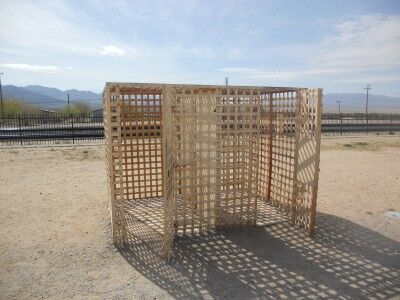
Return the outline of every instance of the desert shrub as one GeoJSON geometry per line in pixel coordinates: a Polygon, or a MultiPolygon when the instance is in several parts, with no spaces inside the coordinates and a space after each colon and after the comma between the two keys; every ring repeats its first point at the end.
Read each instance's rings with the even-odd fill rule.
{"type": "Polygon", "coordinates": [[[60,110],[59,112],[70,115],[81,115],[90,113],[91,110],[89,105],[87,103],[83,102],[76,102],[74,103],[68,107],[66,107],[60,110]]]}
{"type": "Polygon", "coordinates": [[[17,99],[10,97],[5,97],[4,102],[3,100],[4,109],[4,113],[7,114],[28,114],[35,113],[39,112],[39,108],[24,102],[18,99],[17,99]]]}

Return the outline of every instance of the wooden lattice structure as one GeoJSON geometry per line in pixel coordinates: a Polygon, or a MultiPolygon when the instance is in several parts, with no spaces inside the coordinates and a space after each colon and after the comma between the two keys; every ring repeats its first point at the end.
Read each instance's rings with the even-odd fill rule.
{"type": "Polygon", "coordinates": [[[125,243],[128,229],[127,219],[139,220],[139,224],[159,233],[162,238],[165,257],[170,255],[175,235],[190,235],[227,226],[257,225],[266,207],[273,207],[311,235],[314,231],[319,167],[320,143],[320,128],[322,89],[266,87],[187,85],[130,83],[107,83],[103,93],[105,130],[114,243],[125,243]]]}

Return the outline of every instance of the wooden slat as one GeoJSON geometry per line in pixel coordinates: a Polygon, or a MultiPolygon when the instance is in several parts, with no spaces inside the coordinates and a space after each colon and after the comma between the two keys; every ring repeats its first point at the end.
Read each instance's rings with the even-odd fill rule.
{"type": "Polygon", "coordinates": [[[315,106],[315,129],[314,136],[316,145],[315,152],[314,178],[313,183],[313,190],[310,211],[311,216],[310,217],[310,222],[309,233],[312,237],[314,235],[316,218],[317,196],[318,192],[319,172],[320,158],[321,132],[321,127],[322,105],[322,89],[316,89],[317,96],[315,106]]]}
{"type": "MultiPolygon", "coordinates": [[[[239,226],[257,224],[258,201],[263,201],[263,207],[268,204],[279,208],[282,212],[292,216],[292,222],[308,231],[311,236],[314,232],[320,149],[320,124],[322,90],[311,90],[295,88],[195,85],[181,85],[135,83],[107,83],[103,93],[106,145],[112,215],[113,237],[116,245],[126,241],[125,206],[132,201],[151,201],[163,197],[163,229],[157,231],[163,234],[163,253],[165,257],[171,256],[172,242],[175,235],[193,234],[221,226],[239,226]],[[313,158],[305,171],[304,162],[304,152],[313,158]]],[[[152,229],[160,222],[150,221],[152,229]]]]}

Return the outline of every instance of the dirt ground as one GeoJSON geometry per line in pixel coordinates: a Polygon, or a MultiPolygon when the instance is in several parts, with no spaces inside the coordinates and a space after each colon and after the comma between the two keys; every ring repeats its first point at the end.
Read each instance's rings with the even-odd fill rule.
{"type": "Polygon", "coordinates": [[[111,228],[108,209],[106,173],[103,146],[53,147],[0,150],[0,299],[56,298],[164,299],[168,298],[189,299],[193,298],[234,299],[273,298],[289,299],[316,298],[360,299],[367,298],[377,299],[400,298],[400,220],[384,215],[388,211],[400,211],[400,137],[374,137],[365,138],[323,138],[316,237],[312,239],[287,223],[280,223],[272,226],[243,229],[236,231],[225,230],[200,236],[194,239],[178,239],[174,245],[174,257],[166,264],[156,254],[160,246],[158,242],[150,238],[150,243],[133,243],[122,249],[116,249],[111,242],[111,228]]]}

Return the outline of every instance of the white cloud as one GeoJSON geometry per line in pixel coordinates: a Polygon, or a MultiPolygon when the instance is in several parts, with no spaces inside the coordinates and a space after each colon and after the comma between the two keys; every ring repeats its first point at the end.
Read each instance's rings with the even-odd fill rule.
{"type": "Polygon", "coordinates": [[[357,83],[376,82],[400,82],[400,75],[374,75],[370,76],[359,76],[361,77],[356,76],[353,78],[349,78],[341,79],[337,80],[337,82],[350,83],[357,83]]]}
{"type": "Polygon", "coordinates": [[[336,35],[326,39],[318,46],[314,63],[322,66],[339,67],[370,67],[379,68],[396,67],[400,66],[400,15],[389,16],[373,15],[363,15],[352,20],[340,23],[335,26],[336,30],[336,35]]]}
{"type": "Polygon", "coordinates": [[[98,39],[93,32],[89,34],[83,31],[76,22],[71,22],[70,11],[65,7],[57,7],[63,3],[47,2],[37,4],[30,2],[13,2],[5,2],[0,13],[0,41],[6,44],[16,52],[25,52],[26,56],[32,53],[46,53],[46,55],[53,53],[70,53],[93,54],[93,41],[98,39]],[[59,16],[60,12],[68,18],[62,18],[59,16]]]}
{"type": "Polygon", "coordinates": [[[21,71],[25,71],[43,73],[58,73],[64,70],[71,70],[74,68],[68,67],[63,67],[48,65],[35,65],[19,63],[2,63],[0,66],[1,66],[8,69],[21,71]]]}
{"type": "Polygon", "coordinates": [[[64,55],[77,55],[92,56],[99,55],[118,56],[127,58],[131,58],[136,54],[136,50],[130,47],[122,42],[114,40],[112,33],[104,32],[104,28],[100,28],[97,18],[83,11],[76,10],[73,4],[68,2],[44,0],[39,3],[35,3],[31,1],[13,1],[5,2],[0,11],[0,43],[7,46],[1,48],[0,52],[15,55],[43,57],[51,55],[57,56],[64,55]]]}
{"type": "Polygon", "coordinates": [[[290,79],[296,77],[296,76],[298,72],[290,71],[270,71],[258,69],[246,68],[229,67],[225,68],[221,68],[218,70],[227,73],[238,73],[245,76],[246,77],[250,78],[265,79],[272,79],[285,80],[290,79]]]}
{"type": "Polygon", "coordinates": [[[249,78],[264,79],[288,80],[290,79],[307,76],[326,75],[335,75],[349,73],[357,72],[365,70],[364,68],[318,68],[314,69],[294,70],[284,70],[272,71],[259,69],[245,68],[232,68],[229,67],[225,68],[220,68],[219,71],[230,73],[239,73],[249,78]]]}
{"type": "MultiPolygon", "coordinates": [[[[298,19],[294,19],[278,30],[288,33],[284,40],[275,34],[280,20],[271,15],[267,16],[268,25],[262,20],[262,26],[258,26],[259,9],[255,6],[252,13],[242,20],[239,16],[243,3],[233,1],[223,4],[224,10],[214,9],[221,4],[202,5],[194,1],[176,1],[167,6],[159,1],[150,5],[145,1],[118,0],[110,2],[90,0],[78,10],[74,1],[60,1],[44,0],[38,1],[20,0],[16,1],[3,1],[0,11],[0,62],[8,62],[1,67],[17,70],[23,80],[36,80],[36,76],[28,76],[24,72],[62,73],[62,76],[53,76],[78,85],[87,82],[100,82],[112,79],[137,80],[194,81],[201,82],[220,80],[221,73],[215,71],[219,66],[226,67],[219,70],[228,74],[233,82],[277,82],[290,85],[308,83],[319,86],[321,82],[333,85],[337,82],[396,82],[400,64],[400,16],[369,15],[348,17],[344,16],[342,22],[330,23],[334,32],[322,40],[312,42],[298,34],[305,26],[299,26],[292,32],[287,31],[298,19]],[[79,75],[68,71],[68,67],[59,67],[72,61],[74,66],[79,66],[79,75]],[[216,19],[212,25],[204,23],[203,19],[216,19]],[[129,65],[135,58],[135,73],[129,65]],[[246,21],[253,15],[256,23],[246,21]],[[127,23],[136,25],[128,29],[124,27],[127,23]],[[107,74],[97,77],[100,69],[107,74]],[[181,13],[176,16],[177,7],[181,13]],[[15,63],[25,62],[33,65],[15,63]],[[214,30],[209,31],[208,25],[214,30]]],[[[316,37],[327,31],[316,28],[316,37]]],[[[338,17],[327,18],[325,24],[338,17]]]]}
{"type": "Polygon", "coordinates": [[[105,46],[101,49],[100,54],[104,55],[117,56],[122,56],[126,55],[126,51],[122,48],[112,45],[108,45],[106,46],[105,46]]]}
{"type": "Polygon", "coordinates": [[[169,47],[169,46],[162,48],[162,47],[154,49],[147,49],[149,53],[151,51],[153,55],[158,56],[163,55],[170,58],[178,58],[180,59],[186,57],[191,57],[197,59],[213,59],[217,57],[217,52],[213,49],[206,47],[187,46],[182,44],[178,43],[169,47]]]}
{"type": "MultiPolygon", "coordinates": [[[[336,82],[399,82],[400,50],[400,15],[393,16],[365,15],[335,25],[336,34],[316,44],[307,46],[309,55],[303,52],[304,58],[298,61],[305,67],[298,69],[273,70],[243,67],[230,67],[220,68],[219,71],[239,74],[248,78],[287,81],[298,78],[316,78],[321,75],[327,76],[336,82]],[[376,75],[371,75],[372,71],[376,75]],[[379,72],[384,74],[376,74],[379,72]]],[[[296,47],[286,46],[295,50],[296,47]]]]}

